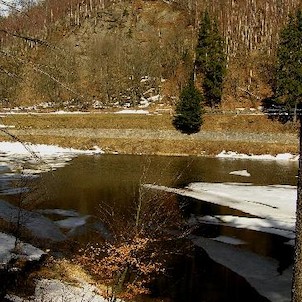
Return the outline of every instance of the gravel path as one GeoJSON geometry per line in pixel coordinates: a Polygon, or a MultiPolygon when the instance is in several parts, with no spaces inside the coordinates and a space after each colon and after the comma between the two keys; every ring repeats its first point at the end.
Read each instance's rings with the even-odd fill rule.
{"type": "Polygon", "coordinates": [[[212,141],[235,141],[261,143],[297,144],[298,144],[298,135],[285,133],[284,134],[278,133],[253,133],[231,132],[202,131],[196,134],[190,135],[185,135],[173,130],[161,130],[131,129],[76,129],[38,129],[16,130],[9,131],[14,135],[51,136],[64,137],[99,138],[107,138],[150,139],[177,140],[189,140],[212,141]]]}

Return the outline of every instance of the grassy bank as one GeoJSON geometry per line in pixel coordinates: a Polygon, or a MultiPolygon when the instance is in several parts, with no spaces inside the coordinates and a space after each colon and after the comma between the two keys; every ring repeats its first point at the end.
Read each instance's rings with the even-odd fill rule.
{"type": "MultiPolygon", "coordinates": [[[[59,128],[91,128],[95,129],[99,128],[104,129],[140,129],[163,130],[173,130],[172,121],[173,117],[169,114],[155,115],[123,114],[101,113],[92,113],[90,114],[17,114],[8,115],[1,118],[2,123],[6,125],[13,125],[18,129],[24,129],[29,128],[36,129],[59,128]]],[[[260,133],[266,132],[275,133],[290,133],[295,132],[297,127],[291,123],[286,124],[282,124],[277,121],[273,121],[264,115],[245,115],[229,114],[225,115],[211,114],[204,115],[202,129],[216,131],[236,131],[260,133]]]]}
{"type": "MultiPolygon", "coordinates": [[[[88,149],[97,146],[110,153],[114,152],[132,154],[156,154],[179,155],[214,155],[224,150],[236,151],[241,153],[256,154],[275,154],[288,152],[293,153],[298,153],[298,146],[295,141],[291,144],[269,143],[231,141],[227,140],[223,141],[211,140],[204,141],[185,139],[187,140],[161,139],[119,138],[103,138],[44,136],[35,135],[37,136],[22,135],[17,138],[21,140],[34,143],[53,144],[65,147],[71,147],[84,149],[88,149]]],[[[101,113],[103,114],[91,114],[61,115],[47,114],[37,115],[33,114],[27,115],[10,115],[2,118],[2,123],[8,125],[13,125],[17,129],[72,129],[76,128],[81,129],[136,129],[163,130],[173,130],[172,121],[172,116],[168,114],[160,115],[133,115],[111,114],[101,113]]],[[[297,134],[297,125],[290,123],[284,125],[276,121],[272,121],[263,115],[205,115],[202,130],[222,132],[260,133],[271,133],[275,134],[286,133],[297,134]]],[[[14,140],[6,134],[2,133],[0,140],[14,140]]],[[[183,138],[189,138],[185,134],[183,138]]]]}

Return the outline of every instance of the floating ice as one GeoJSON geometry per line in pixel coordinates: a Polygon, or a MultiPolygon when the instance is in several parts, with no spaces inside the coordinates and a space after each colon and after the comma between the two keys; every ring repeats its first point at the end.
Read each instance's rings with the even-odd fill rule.
{"type": "Polygon", "coordinates": [[[249,284],[253,287],[263,296],[273,302],[287,302],[291,301],[291,286],[292,268],[288,268],[280,274],[278,271],[279,267],[279,263],[273,259],[264,257],[243,249],[209,239],[195,236],[190,237],[193,240],[194,244],[203,248],[215,262],[219,263],[245,278],[249,284]]]}
{"type": "Polygon", "coordinates": [[[280,235],[290,238],[294,237],[296,201],[296,186],[271,185],[267,186],[256,186],[249,184],[227,183],[192,183],[187,188],[183,189],[170,188],[162,186],[150,185],[144,185],[152,189],[160,190],[190,197],[207,202],[231,208],[257,217],[253,218],[226,216],[216,216],[209,219],[206,217],[202,218],[212,224],[227,223],[237,227],[247,228],[280,235]]]}
{"type": "Polygon", "coordinates": [[[246,244],[245,242],[239,239],[233,237],[225,236],[219,236],[212,239],[219,242],[230,244],[233,245],[241,245],[246,244]]]}
{"type": "Polygon", "coordinates": [[[24,194],[29,192],[31,190],[27,187],[22,187],[20,188],[8,188],[0,190],[0,195],[11,195],[24,194]]]}
{"type": "Polygon", "coordinates": [[[189,221],[189,223],[203,223],[215,225],[227,226],[235,228],[253,230],[271,234],[279,235],[290,239],[295,238],[294,225],[293,223],[288,223],[280,221],[275,221],[272,219],[266,220],[268,219],[259,218],[241,217],[229,215],[217,215],[213,216],[207,216],[197,217],[193,220],[189,221]]]}
{"type": "Polygon", "coordinates": [[[87,216],[79,217],[70,217],[66,219],[57,221],[54,222],[61,228],[64,228],[71,229],[85,225],[87,220],[90,216],[91,215],[85,215],[87,216]]]}
{"type": "Polygon", "coordinates": [[[42,214],[53,214],[68,217],[78,217],[79,215],[79,213],[74,210],[55,209],[41,209],[36,211],[42,214]]]}
{"type": "Polygon", "coordinates": [[[66,237],[60,230],[57,225],[47,218],[38,213],[29,211],[22,209],[10,204],[6,201],[0,200],[0,218],[6,221],[14,224],[19,223],[25,228],[31,232],[33,236],[43,239],[49,239],[55,241],[62,241],[66,239],[66,237]]]}

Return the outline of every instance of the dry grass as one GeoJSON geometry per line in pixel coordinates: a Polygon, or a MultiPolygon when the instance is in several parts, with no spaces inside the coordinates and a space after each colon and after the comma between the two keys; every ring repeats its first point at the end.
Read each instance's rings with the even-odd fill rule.
{"type": "Polygon", "coordinates": [[[71,283],[78,284],[79,280],[84,281],[88,283],[93,283],[92,279],[79,265],[75,264],[68,260],[64,259],[59,260],[55,260],[50,257],[46,263],[42,266],[40,270],[34,273],[35,278],[56,279],[71,283]]]}
{"type": "MultiPolygon", "coordinates": [[[[276,154],[285,152],[298,153],[298,147],[296,144],[284,145],[273,143],[264,143],[221,141],[173,140],[126,138],[121,139],[99,138],[59,137],[48,136],[17,136],[21,140],[34,143],[53,144],[65,147],[71,147],[83,149],[89,149],[94,146],[98,146],[108,153],[115,152],[129,154],[151,154],[182,155],[214,155],[224,150],[228,150],[252,154],[276,154]]],[[[168,114],[158,115],[131,115],[109,114],[101,114],[61,115],[14,115],[3,118],[3,123],[10,125],[16,125],[17,129],[48,129],[65,128],[69,129],[76,128],[111,129],[141,129],[164,130],[172,130],[172,116],[168,114]]],[[[297,133],[297,125],[291,124],[282,124],[276,121],[269,120],[266,116],[260,115],[205,115],[204,120],[203,129],[212,131],[223,132],[225,131],[259,133],[297,133]]],[[[1,134],[0,140],[8,140],[10,139],[7,135],[1,134]]]]}
{"type": "MultiPolygon", "coordinates": [[[[133,114],[129,115],[122,114],[102,113],[91,113],[93,114],[59,115],[44,114],[16,115],[9,115],[2,118],[2,123],[6,125],[13,125],[18,129],[46,129],[71,128],[114,129],[140,129],[163,130],[173,130],[172,121],[173,117],[169,114],[155,115],[137,115],[133,114]]],[[[296,131],[297,126],[290,123],[285,125],[269,119],[263,115],[238,115],[234,114],[224,115],[210,115],[206,114],[204,118],[202,129],[216,131],[236,131],[262,133],[267,132],[275,133],[292,132],[296,131]]]]}
{"type": "Polygon", "coordinates": [[[163,129],[161,130],[173,129],[171,122],[172,118],[169,114],[161,115],[130,115],[106,113],[90,114],[62,115],[52,115],[48,114],[38,115],[34,114],[28,115],[9,115],[1,119],[4,125],[15,125],[16,129],[25,129],[29,128],[33,129],[66,128],[90,128],[95,129],[99,128],[104,129],[163,129]]]}
{"type": "Polygon", "coordinates": [[[273,121],[264,115],[241,115],[232,114],[228,115],[205,115],[204,121],[203,130],[226,131],[231,131],[261,133],[285,133],[293,133],[297,131],[297,125],[292,123],[283,124],[277,121],[273,121]]]}

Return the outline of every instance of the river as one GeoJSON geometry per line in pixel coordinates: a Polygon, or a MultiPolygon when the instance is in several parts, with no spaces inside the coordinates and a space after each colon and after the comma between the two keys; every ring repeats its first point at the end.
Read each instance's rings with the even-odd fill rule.
{"type": "MultiPolygon", "coordinates": [[[[297,180],[296,176],[298,167],[297,162],[283,161],[265,161],[225,159],[198,157],[177,157],[155,156],[121,155],[98,155],[94,156],[80,156],[74,159],[65,166],[52,172],[42,173],[40,178],[34,179],[34,186],[38,188],[34,194],[39,209],[60,209],[77,211],[82,217],[97,215],[102,209],[100,205],[105,204],[111,204],[126,210],[138,196],[139,187],[143,184],[154,184],[168,187],[181,188],[196,182],[219,183],[250,183],[261,186],[274,185],[296,185],[297,180]],[[248,170],[249,177],[230,174],[232,171],[248,170]]],[[[203,248],[197,244],[193,257],[176,257],[168,277],[159,279],[152,286],[154,297],[164,297],[171,301],[179,302],[208,301],[286,301],[288,298],[272,300],[265,297],[265,291],[249,281],[245,274],[217,260],[218,255],[211,257],[211,250],[203,248]]],[[[229,255],[240,248],[238,255],[246,252],[246,261],[252,262],[260,257],[278,262],[276,274],[281,276],[291,265],[293,250],[292,246],[284,244],[287,240],[281,236],[244,229],[209,225],[205,223],[194,230],[194,236],[208,240],[221,236],[234,237],[246,243],[239,247],[230,246],[229,255]]],[[[228,209],[215,205],[215,206],[192,198],[176,196],[181,204],[185,202],[188,206],[184,208],[184,215],[188,218],[193,215],[207,214],[213,212],[225,213],[228,209]]],[[[289,288],[285,286],[281,291],[286,292],[285,296],[290,296],[289,288]]],[[[205,244],[210,248],[212,241],[205,244]]]]}

